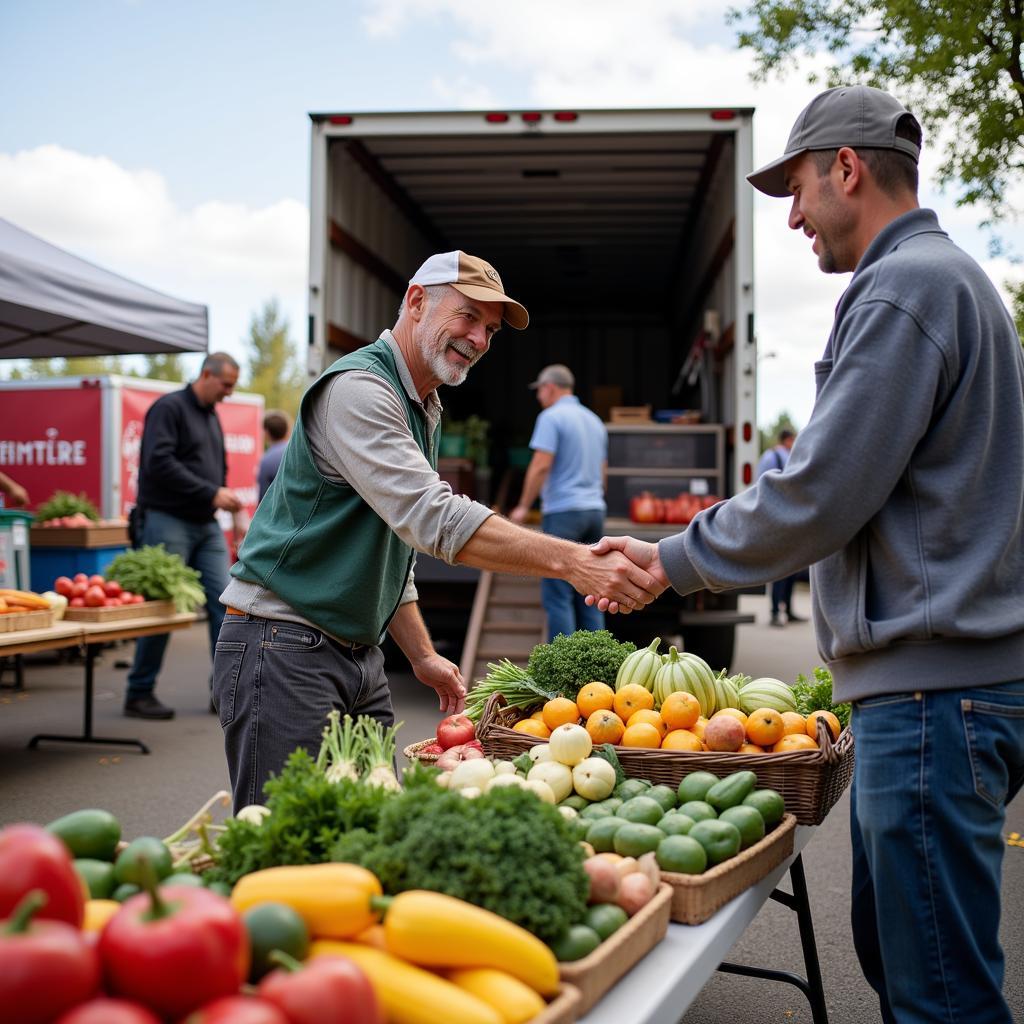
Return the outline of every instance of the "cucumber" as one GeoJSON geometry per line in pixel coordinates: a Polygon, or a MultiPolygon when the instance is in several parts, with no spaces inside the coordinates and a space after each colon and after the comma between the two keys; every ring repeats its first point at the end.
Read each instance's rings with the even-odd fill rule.
{"type": "Polygon", "coordinates": [[[707,793],[711,787],[718,783],[718,777],[711,773],[703,771],[689,773],[680,783],[677,792],[677,801],[679,805],[693,801],[704,801],[707,793]]]}
{"type": "Polygon", "coordinates": [[[756,773],[748,770],[733,773],[710,787],[703,799],[719,812],[742,803],[747,796],[753,791],[757,781],[756,773]]]}
{"type": "Polygon", "coordinates": [[[85,809],[67,814],[49,823],[45,828],[63,841],[75,859],[81,858],[112,861],[121,838],[121,826],[115,817],[105,810],[85,809]]]}

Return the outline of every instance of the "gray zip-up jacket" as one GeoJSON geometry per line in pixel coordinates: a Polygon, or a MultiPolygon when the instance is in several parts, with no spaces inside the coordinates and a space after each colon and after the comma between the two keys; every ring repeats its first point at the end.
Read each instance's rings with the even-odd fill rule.
{"type": "Polygon", "coordinates": [[[940,229],[934,212],[919,208],[886,225],[867,248],[840,303],[822,360],[816,364],[817,398],[809,424],[799,434],[784,472],[767,474],[745,492],[700,514],[685,532],[659,542],[659,553],[673,587],[684,594],[704,587],[716,591],[769,582],[811,565],[813,617],[820,652],[832,671],[836,699],[855,700],[888,693],[981,686],[1024,678],[1024,356],[1012,319],[983,270],[940,229]]]}

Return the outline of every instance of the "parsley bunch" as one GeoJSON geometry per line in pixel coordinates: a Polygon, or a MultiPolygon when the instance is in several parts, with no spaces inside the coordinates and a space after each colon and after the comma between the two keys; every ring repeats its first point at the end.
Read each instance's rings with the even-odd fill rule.
{"type": "Polygon", "coordinates": [[[591,631],[579,630],[570,635],[559,634],[551,643],[538,645],[531,654],[527,666],[527,673],[542,690],[553,692],[574,700],[580,688],[592,681],[602,681],[613,687],[620,666],[627,656],[637,650],[632,642],[619,643],[608,630],[591,631]]]}
{"type": "Polygon", "coordinates": [[[812,682],[803,674],[798,675],[796,683],[792,686],[797,706],[797,711],[805,716],[816,710],[829,710],[835,714],[844,729],[849,725],[851,706],[849,703],[832,704],[832,690],[833,682],[831,674],[827,669],[819,666],[813,670],[814,682],[812,682]]]}
{"type": "Polygon", "coordinates": [[[200,573],[190,567],[176,554],[168,552],[162,543],[157,545],[128,550],[116,556],[107,569],[107,578],[118,582],[126,590],[143,595],[150,600],[173,600],[177,612],[190,612],[206,603],[205,593],[200,583],[200,573]]]}

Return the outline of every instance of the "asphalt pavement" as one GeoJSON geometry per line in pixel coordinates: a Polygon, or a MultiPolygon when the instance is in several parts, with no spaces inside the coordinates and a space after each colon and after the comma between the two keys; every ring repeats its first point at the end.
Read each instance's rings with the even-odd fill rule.
{"type": "MultiPolygon", "coordinates": [[[[171,722],[146,722],[122,717],[121,708],[130,644],[105,651],[97,665],[94,728],[95,735],[142,738],[152,749],[148,757],[128,748],[46,743],[27,751],[27,739],[38,733],[79,733],[82,722],[83,663],[65,653],[26,658],[26,691],[0,690],[0,824],[26,820],[44,822],[81,807],[105,807],[121,820],[125,836],[170,834],[210,796],[228,785],[219,723],[208,710],[207,683],[209,670],[205,625],[172,636],[157,695],[178,710],[171,722]]],[[[857,968],[848,919],[850,870],[849,861],[848,795],[844,795],[806,848],[804,860],[830,1020],[835,1024],[864,1024],[878,1019],[877,1003],[857,968]]],[[[719,973],[708,984],[683,1019],[689,1024],[802,1024],[812,1019],[801,992],[787,985],[719,973]]],[[[740,627],[734,670],[791,680],[819,664],[810,624],[797,622],[782,629],[770,629],[765,598],[743,597],[743,608],[756,613],[757,623],[740,627]]],[[[770,901],[731,952],[731,961],[804,973],[795,914],[770,901]]],[[[1024,1018],[1024,847],[1007,846],[1004,866],[1002,938],[1007,957],[1006,992],[1015,1017],[1024,1018]]],[[[405,723],[399,738],[404,745],[432,734],[439,715],[433,694],[408,674],[394,672],[390,677],[397,717],[405,723]]],[[[1024,796],[1009,807],[1006,832],[1024,833],[1024,796]]],[[[795,596],[799,612],[808,608],[806,591],[795,596]]],[[[9,667],[0,678],[4,688],[13,681],[9,667]]]]}

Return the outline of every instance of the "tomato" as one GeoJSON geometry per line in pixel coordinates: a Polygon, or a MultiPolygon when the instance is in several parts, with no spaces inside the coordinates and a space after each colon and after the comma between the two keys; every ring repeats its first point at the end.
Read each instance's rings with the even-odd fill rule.
{"type": "Polygon", "coordinates": [[[105,594],[109,597],[117,597],[121,595],[122,591],[121,585],[116,581],[110,580],[105,582],[102,584],[105,594]]]}
{"type": "Polygon", "coordinates": [[[88,584],[89,578],[87,574],[79,572],[72,578],[73,583],[78,584],[88,584]]]}
{"type": "Polygon", "coordinates": [[[629,510],[630,519],[635,522],[648,523],[663,522],[665,517],[664,501],[648,492],[644,492],[631,498],[629,510]]]}
{"type": "Polygon", "coordinates": [[[98,586],[103,587],[106,581],[102,575],[98,574],[94,574],[87,579],[90,586],[98,586]]]}
{"type": "Polygon", "coordinates": [[[85,602],[83,596],[75,596],[69,599],[69,607],[76,608],[85,607],[85,602]]]}
{"type": "Polygon", "coordinates": [[[132,604],[139,604],[144,603],[147,599],[144,595],[140,594],[133,594],[132,604]]]}
{"type": "Polygon", "coordinates": [[[102,607],[106,599],[102,586],[90,586],[87,590],[84,596],[84,602],[87,607],[102,607]]]}
{"type": "Polygon", "coordinates": [[[114,597],[106,597],[103,602],[103,607],[118,607],[122,604],[119,599],[114,597]]]}
{"type": "Polygon", "coordinates": [[[56,579],[54,583],[54,591],[58,594],[69,598],[73,596],[72,589],[74,585],[72,580],[68,577],[62,576],[56,579]]]}
{"type": "Polygon", "coordinates": [[[120,599],[123,604],[131,604],[133,601],[135,595],[129,591],[122,591],[120,595],[120,599]]]}

